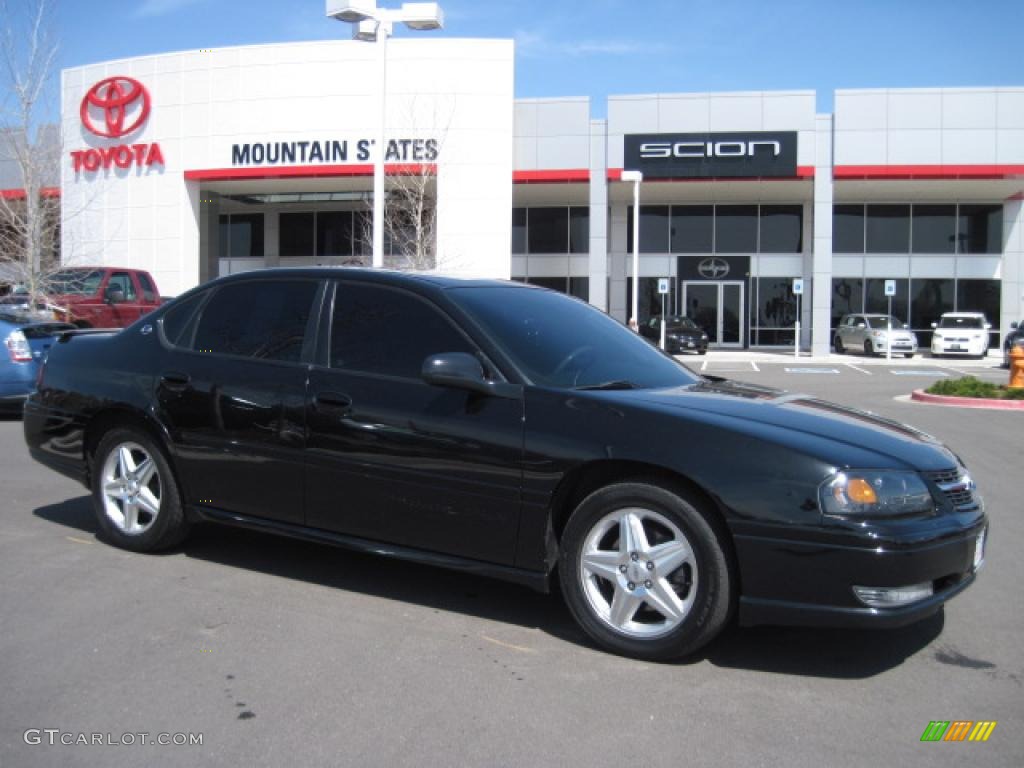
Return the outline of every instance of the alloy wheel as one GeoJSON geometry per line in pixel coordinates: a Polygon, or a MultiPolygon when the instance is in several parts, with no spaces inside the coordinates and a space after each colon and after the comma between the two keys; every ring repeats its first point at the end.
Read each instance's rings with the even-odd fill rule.
{"type": "Polygon", "coordinates": [[[119,444],[107,454],[101,475],[103,511],[118,530],[128,535],[138,535],[147,531],[157,519],[160,511],[163,489],[159,471],[153,457],[140,444],[133,442],[124,442],[119,444]]]}

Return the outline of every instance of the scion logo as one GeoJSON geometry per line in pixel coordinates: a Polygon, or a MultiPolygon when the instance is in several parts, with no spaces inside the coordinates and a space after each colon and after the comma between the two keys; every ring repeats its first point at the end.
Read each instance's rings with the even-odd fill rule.
{"type": "Polygon", "coordinates": [[[137,80],[123,76],[115,76],[99,81],[85,94],[80,107],[81,120],[85,128],[99,136],[109,138],[118,138],[133,132],[143,124],[148,117],[150,110],[150,97],[146,88],[137,80]],[[103,123],[97,126],[96,117],[102,117],[103,123]]]}
{"type": "Polygon", "coordinates": [[[727,276],[730,270],[729,264],[723,259],[715,257],[711,257],[701,261],[698,265],[698,273],[702,276],[708,279],[721,279],[727,276]]]}
{"type": "Polygon", "coordinates": [[[768,152],[772,158],[781,154],[781,143],[776,140],[760,140],[760,141],[674,142],[659,142],[641,143],[640,148],[641,159],[668,158],[754,157],[759,152],[768,152]]]}
{"type": "Polygon", "coordinates": [[[641,170],[646,178],[731,178],[796,177],[797,132],[738,132],[731,133],[646,134],[628,135],[624,136],[624,168],[641,170]]]}
{"type": "MultiPolygon", "coordinates": [[[[132,133],[140,128],[148,118],[151,105],[149,92],[140,81],[125,76],[115,76],[99,81],[87,91],[81,102],[80,115],[84,128],[99,137],[117,139],[132,133]]],[[[160,146],[157,142],[114,145],[71,151],[72,168],[76,173],[85,172],[90,173],[105,169],[128,169],[133,166],[150,168],[155,165],[164,166],[164,160],[160,146]]]]}

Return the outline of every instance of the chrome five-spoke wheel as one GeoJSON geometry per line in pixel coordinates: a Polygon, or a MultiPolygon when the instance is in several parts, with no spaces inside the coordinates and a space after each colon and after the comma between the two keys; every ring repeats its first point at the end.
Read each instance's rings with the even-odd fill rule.
{"type": "Polygon", "coordinates": [[[610,484],[589,493],[572,512],[560,539],[559,576],[565,601],[580,627],[594,640],[611,651],[638,658],[665,660],[687,655],[707,643],[721,631],[730,617],[735,600],[731,542],[724,524],[706,498],[679,483],[661,478],[642,478],[610,484]]]}
{"type": "Polygon", "coordinates": [[[103,466],[102,477],[103,509],[106,515],[116,528],[128,535],[138,535],[148,530],[156,520],[160,512],[162,493],[160,473],[152,456],[140,444],[133,442],[125,442],[116,446],[107,456],[103,466]]]}
{"type": "Polygon", "coordinates": [[[136,551],[151,551],[171,547],[183,540],[189,529],[189,523],[185,517],[175,476],[160,443],[146,430],[134,427],[117,427],[104,434],[93,452],[91,485],[95,510],[102,533],[119,546],[136,551]]]}
{"type": "Polygon", "coordinates": [[[594,613],[613,630],[631,638],[651,638],[668,634],[679,625],[692,609],[696,594],[698,574],[693,548],[679,527],[659,512],[634,507],[614,511],[599,520],[586,537],[580,559],[579,576],[583,592],[594,613]]]}

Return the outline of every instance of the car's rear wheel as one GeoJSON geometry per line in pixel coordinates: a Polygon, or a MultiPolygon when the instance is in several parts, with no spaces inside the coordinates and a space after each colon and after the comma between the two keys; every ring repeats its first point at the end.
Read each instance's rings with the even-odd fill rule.
{"type": "Polygon", "coordinates": [[[92,489],[95,512],[103,534],[118,546],[135,551],[153,551],[174,546],[186,536],[189,527],[184,515],[177,483],[161,447],[146,432],[133,428],[117,428],[104,435],[97,447],[92,464],[92,489]]]}
{"type": "Polygon", "coordinates": [[[585,632],[600,645],[616,653],[651,660],[665,660],[690,654],[714,638],[723,628],[732,610],[732,578],[725,537],[695,499],[682,490],[657,483],[637,481],[610,485],[591,494],[573,512],[562,538],[560,558],[560,581],[569,609],[585,632]]]}

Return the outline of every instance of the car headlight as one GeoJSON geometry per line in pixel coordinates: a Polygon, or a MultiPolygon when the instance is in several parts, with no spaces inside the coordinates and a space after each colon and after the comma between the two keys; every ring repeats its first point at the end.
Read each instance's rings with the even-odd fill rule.
{"type": "Polygon", "coordinates": [[[847,517],[890,517],[926,513],[934,511],[935,503],[928,488],[920,476],[913,472],[893,471],[850,470],[846,472],[841,472],[824,482],[819,490],[821,509],[827,515],[847,517]]]}
{"type": "Polygon", "coordinates": [[[886,331],[875,330],[877,331],[871,331],[871,335],[876,338],[883,339],[886,337],[886,331]]]}
{"type": "Polygon", "coordinates": [[[708,336],[706,333],[702,333],[701,338],[703,340],[708,340],[709,337],[708,336]]]}

